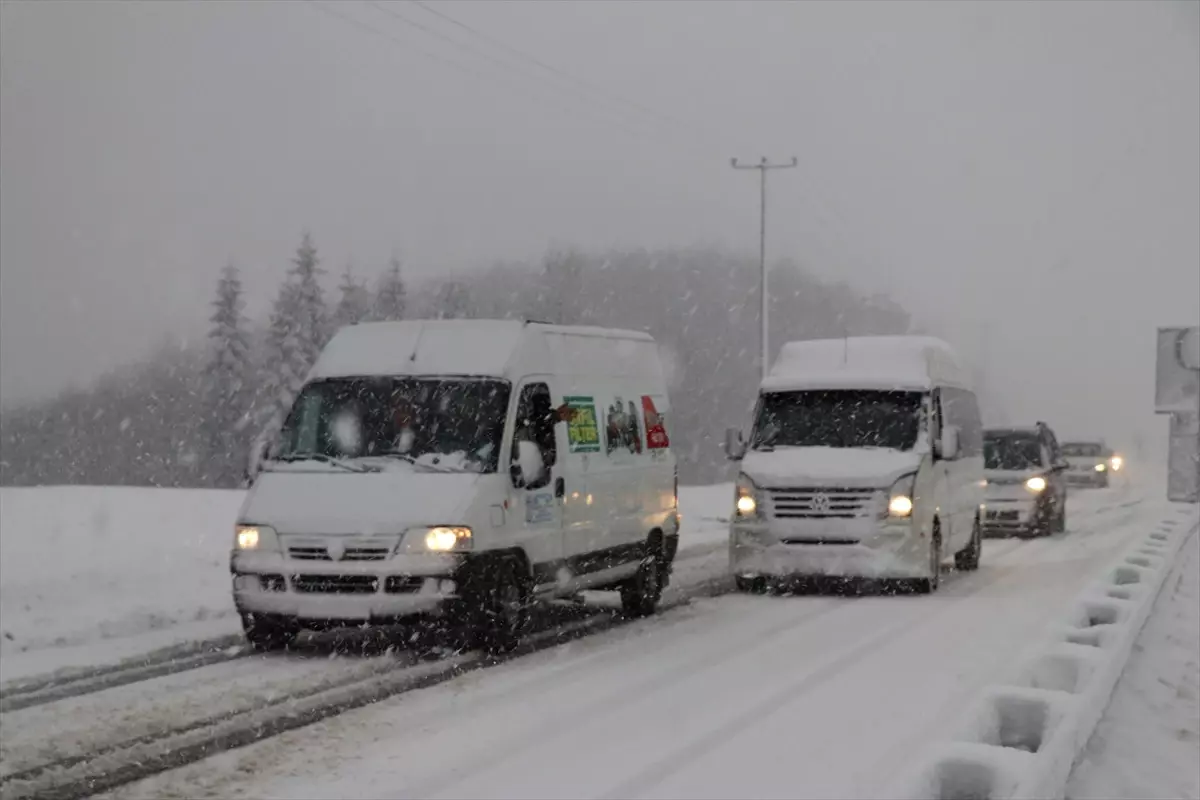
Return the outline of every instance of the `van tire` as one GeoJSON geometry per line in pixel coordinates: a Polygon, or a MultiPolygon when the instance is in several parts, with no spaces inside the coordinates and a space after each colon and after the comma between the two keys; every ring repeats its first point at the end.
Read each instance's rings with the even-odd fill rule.
{"type": "Polygon", "coordinates": [[[507,558],[492,562],[491,569],[476,571],[474,580],[466,587],[460,602],[458,622],[466,627],[467,639],[471,647],[484,651],[487,655],[500,655],[511,651],[517,647],[528,626],[529,616],[529,596],[528,587],[512,559],[507,558]]]}
{"type": "Polygon", "coordinates": [[[251,647],[257,652],[276,652],[286,650],[292,645],[299,631],[298,626],[291,624],[280,618],[267,615],[243,612],[241,618],[244,634],[251,647]]]}
{"type": "Polygon", "coordinates": [[[1060,502],[1057,516],[1055,520],[1054,529],[1054,533],[1065,533],[1067,529],[1066,510],[1066,501],[1065,496],[1060,502]]]}
{"type": "Polygon", "coordinates": [[[653,533],[649,539],[647,552],[640,563],[636,574],[628,581],[621,585],[620,591],[623,614],[628,617],[644,617],[654,614],[663,592],[662,576],[665,572],[664,556],[662,552],[661,538],[653,533]]]}
{"type": "Polygon", "coordinates": [[[973,524],[971,540],[967,547],[955,554],[955,566],[957,571],[975,571],[979,569],[982,545],[982,534],[980,520],[976,517],[973,524]]]}
{"type": "Polygon", "coordinates": [[[929,567],[930,577],[920,578],[915,581],[915,587],[918,594],[932,594],[936,592],[940,584],[941,560],[941,535],[939,522],[935,519],[932,535],[930,541],[929,567]]]}
{"type": "Polygon", "coordinates": [[[735,576],[735,587],[738,592],[752,594],[761,594],[765,593],[767,588],[766,581],[763,577],[759,576],[748,577],[744,576],[735,576]]]}

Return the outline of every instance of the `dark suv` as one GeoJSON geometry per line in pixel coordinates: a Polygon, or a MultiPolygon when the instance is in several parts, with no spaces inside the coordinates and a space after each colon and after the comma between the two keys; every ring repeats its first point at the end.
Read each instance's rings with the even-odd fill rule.
{"type": "Polygon", "coordinates": [[[990,428],[984,431],[984,464],[987,486],[983,524],[985,533],[1042,536],[1065,531],[1067,488],[1065,473],[1067,466],[1053,431],[1043,422],[1030,427],[990,428]]]}

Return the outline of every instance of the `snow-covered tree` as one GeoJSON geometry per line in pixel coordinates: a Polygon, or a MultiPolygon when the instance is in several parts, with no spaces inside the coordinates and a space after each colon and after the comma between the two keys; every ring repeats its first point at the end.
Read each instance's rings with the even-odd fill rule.
{"type": "Polygon", "coordinates": [[[405,315],[407,295],[406,288],[401,272],[401,264],[398,257],[393,256],[389,262],[389,266],[381,278],[375,294],[371,318],[378,321],[393,321],[403,319],[405,315]]]}
{"type": "Polygon", "coordinates": [[[204,441],[207,451],[207,474],[210,481],[218,485],[236,485],[238,471],[237,464],[241,455],[245,417],[248,412],[249,341],[240,273],[235,265],[229,264],[224,268],[218,281],[216,296],[212,304],[211,327],[209,334],[209,360],[204,373],[205,414],[203,419],[204,441]]]}
{"type": "Polygon", "coordinates": [[[438,289],[438,310],[437,315],[439,319],[460,319],[468,316],[470,295],[467,285],[461,280],[450,280],[443,283],[438,289]]]}
{"type": "Polygon", "coordinates": [[[273,406],[265,409],[261,419],[268,435],[280,427],[294,397],[329,336],[329,329],[323,292],[319,282],[320,271],[316,248],[306,232],[272,309],[268,333],[268,378],[267,395],[273,406]]]}
{"type": "Polygon", "coordinates": [[[335,330],[349,325],[353,325],[363,321],[369,316],[371,301],[370,293],[364,284],[355,279],[351,266],[347,265],[339,286],[340,296],[339,301],[334,313],[334,320],[335,330]]]}

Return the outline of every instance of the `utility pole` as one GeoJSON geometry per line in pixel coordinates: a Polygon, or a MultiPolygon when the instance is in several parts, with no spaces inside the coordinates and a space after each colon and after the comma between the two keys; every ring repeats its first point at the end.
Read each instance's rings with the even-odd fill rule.
{"type": "Polygon", "coordinates": [[[760,357],[762,378],[766,377],[769,369],[768,354],[768,294],[767,271],[765,253],[766,231],[766,179],[768,170],[795,168],[798,163],[797,158],[793,157],[790,163],[771,164],[764,156],[758,164],[740,164],[736,158],[731,159],[732,168],[740,170],[760,170],[760,285],[761,307],[760,316],[761,322],[760,357]]]}

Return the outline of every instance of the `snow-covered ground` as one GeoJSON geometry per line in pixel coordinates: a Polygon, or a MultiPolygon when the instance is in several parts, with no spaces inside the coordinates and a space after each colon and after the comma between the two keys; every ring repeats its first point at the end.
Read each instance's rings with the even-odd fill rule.
{"type": "Polygon", "coordinates": [[[1106,712],[1073,773],[1066,792],[1069,800],[1098,800],[1116,798],[1144,798],[1194,800],[1200,797],[1200,533],[1185,545],[1136,644],[1106,712]]]}
{"type": "MultiPolygon", "coordinates": [[[[664,614],[403,695],[114,791],[113,797],[253,796],[262,797],[877,797],[926,744],[950,728],[980,689],[1007,674],[1096,573],[1161,515],[1164,503],[1119,490],[1078,493],[1068,534],[1030,541],[987,541],[979,573],[950,576],[935,597],[780,597],[730,596],[693,602],[664,614]]],[[[714,520],[696,527],[716,543],[728,486],[712,490],[711,509],[684,505],[685,522],[714,520]]]]}
{"type": "MultiPolygon", "coordinates": [[[[100,487],[0,488],[0,680],[10,681],[63,668],[108,664],[177,644],[237,633],[240,629],[232,605],[228,568],[228,550],[243,492],[100,487]]],[[[683,520],[682,549],[719,545],[728,534],[722,518],[732,503],[731,484],[706,487],[680,487],[683,520]]]]}

